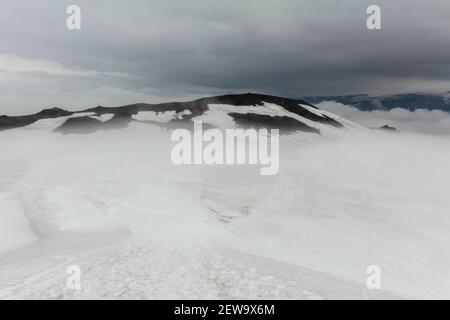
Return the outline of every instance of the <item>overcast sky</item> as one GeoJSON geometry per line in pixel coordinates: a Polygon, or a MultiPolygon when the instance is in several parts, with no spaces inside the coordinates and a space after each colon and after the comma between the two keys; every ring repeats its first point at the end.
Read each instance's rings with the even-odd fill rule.
{"type": "Polygon", "coordinates": [[[2,0],[0,11],[0,114],[20,114],[54,106],[75,109],[99,105],[115,106],[127,103],[181,100],[222,93],[252,91],[296,97],[316,95],[333,95],[357,93],[390,93],[412,91],[429,91],[442,92],[450,90],[450,1],[367,0],[281,0],[227,1],[201,0],[197,1],[103,0],[2,0]],[[71,3],[81,6],[82,30],[69,31],[66,27],[66,9],[71,3]],[[382,30],[368,30],[366,26],[366,9],[371,4],[378,4],[382,11],[382,30]]]}

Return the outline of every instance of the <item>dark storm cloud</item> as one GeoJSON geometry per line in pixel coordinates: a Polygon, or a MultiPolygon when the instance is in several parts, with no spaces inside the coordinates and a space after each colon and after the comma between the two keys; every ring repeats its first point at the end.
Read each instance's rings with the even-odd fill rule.
{"type": "Polygon", "coordinates": [[[186,99],[197,96],[235,91],[257,91],[292,96],[409,91],[449,90],[450,77],[450,4],[442,1],[312,1],[289,0],[281,1],[108,1],[103,0],[91,1],[17,1],[5,0],[0,15],[0,56],[4,55],[0,69],[0,113],[36,109],[49,105],[76,106],[80,103],[116,105],[136,101],[159,101],[169,99],[186,99]],[[82,30],[69,32],[65,27],[66,9],[69,4],[78,4],[82,11],[82,30]],[[382,11],[382,31],[369,31],[366,27],[366,10],[369,4],[378,4],[382,11]],[[34,67],[23,70],[15,66],[23,63],[11,56],[18,57],[34,67]]]}

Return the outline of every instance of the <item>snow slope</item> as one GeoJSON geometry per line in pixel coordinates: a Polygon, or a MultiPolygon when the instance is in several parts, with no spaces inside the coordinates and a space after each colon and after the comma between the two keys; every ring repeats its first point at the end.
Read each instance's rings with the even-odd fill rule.
{"type": "MultiPolygon", "coordinates": [[[[234,113],[243,114],[254,114],[272,117],[278,116],[279,117],[287,117],[292,118],[310,127],[318,130],[322,133],[331,134],[339,129],[331,126],[327,124],[319,123],[289,111],[277,104],[263,102],[263,106],[248,106],[244,105],[236,107],[237,106],[226,104],[208,104],[208,110],[203,114],[192,119],[194,121],[202,121],[211,124],[216,127],[223,129],[235,127],[236,123],[230,115],[234,113]]],[[[318,109],[305,105],[298,105],[301,107],[322,118],[324,115],[331,116],[332,119],[339,117],[318,109]]],[[[349,120],[347,123],[351,123],[349,120]]],[[[356,124],[354,127],[358,127],[356,124]]]]}
{"type": "Polygon", "coordinates": [[[336,131],[334,135],[295,134],[281,137],[280,172],[275,176],[259,176],[259,167],[235,166],[175,166],[170,161],[170,132],[155,125],[133,122],[127,129],[95,132],[89,135],[62,135],[43,130],[14,129],[0,133],[0,144],[6,152],[0,158],[0,250],[0,298],[100,299],[111,298],[188,298],[224,299],[245,298],[329,299],[346,298],[366,299],[383,298],[450,298],[450,199],[447,194],[450,173],[447,169],[450,158],[448,138],[366,131],[336,131]],[[66,287],[67,265],[80,265],[82,272],[82,290],[73,291],[66,287]],[[366,268],[375,264],[382,269],[382,290],[368,290],[366,268]]]}

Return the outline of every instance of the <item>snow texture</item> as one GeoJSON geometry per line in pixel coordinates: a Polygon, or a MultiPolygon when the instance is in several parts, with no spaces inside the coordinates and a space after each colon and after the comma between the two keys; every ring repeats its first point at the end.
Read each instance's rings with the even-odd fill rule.
{"type": "MultiPolygon", "coordinates": [[[[47,130],[14,129],[0,133],[0,143],[2,147],[0,183],[0,299],[106,299],[110,298],[165,299],[171,298],[188,299],[325,299],[450,298],[450,213],[449,181],[450,143],[448,138],[402,133],[395,134],[358,129],[334,130],[325,135],[295,134],[281,137],[280,170],[277,176],[260,176],[258,166],[174,166],[170,160],[170,131],[148,123],[134,122],[127,129],[97,132],[89,135],[59,135],[47,130]],[[82,271],[81,291],[73,291],[66,287],[68,265],[79,265],[82,271]],[[367,267],[377,264],[382,270],[382,290],[367,290],[367,267]]],[[[225,116],[228,106],[212,106],[205,116],[219,125],[231,120],[225,116]]],[[[267,111],[251,107],[242,108],[240,112],[287,113],[267,104],[267,111]]],[[[150,119],[153,115],[140,113],[139,119],[150,119]]]]}

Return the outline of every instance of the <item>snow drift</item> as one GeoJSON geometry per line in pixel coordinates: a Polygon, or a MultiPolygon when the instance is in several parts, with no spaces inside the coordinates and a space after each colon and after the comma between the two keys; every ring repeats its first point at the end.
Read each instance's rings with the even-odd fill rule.
{"type": "MultiPolygon", "coordinates": [[[[165,299],[170,298],[241,299],[430,298],[450,298],[450,199],[447,194],[450,178],[447,168],[450,160],[449,139],[442,137],[366,130],[315,108],[309,111],[339,121],[340,127],[313,121],[298,114],[292,115],[309,126],[317,126],[321,133],[296,131],[280,138],[280,172],[274,176],[260,176],[257,168],[249,166],[176,166],[170,162],[170,128],[165,127],[167,117],[186,118],[203,117],[219,126],[237,125],[232,118],[226,118],[231,104],[221,101],[200,112],[182,106],[173,114],[144,113],[120,130],[99,130],[87,135],[70,134],[62,135],[40,126],[19,128],[0,132],[0,144],[5,151],[0,158],[0,298],[99,299],[112,298],[165,299]],[[81,291],[73,291],[66,287],[68,265],[79,265],[82,271],[81,291]],[[367,290],[367,267],[377,264],[382,270],[382,290],[367,290]]],[[[273,112],[268,116],[292,113],[272,101],[258,106],[243,103],[237,112],[273,112]]],[[[104,121],[114,118],[105,113],[92,111],[104,121]]]]}

